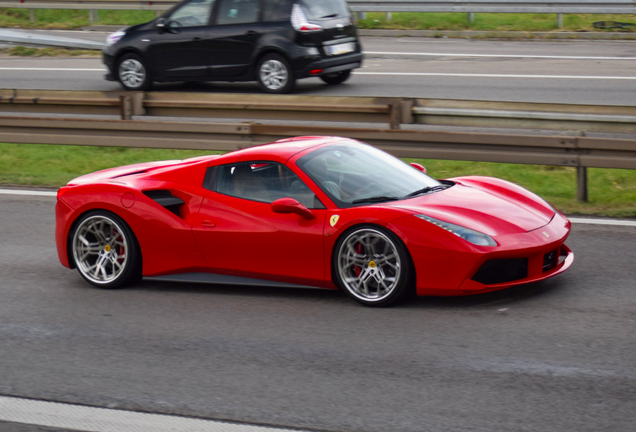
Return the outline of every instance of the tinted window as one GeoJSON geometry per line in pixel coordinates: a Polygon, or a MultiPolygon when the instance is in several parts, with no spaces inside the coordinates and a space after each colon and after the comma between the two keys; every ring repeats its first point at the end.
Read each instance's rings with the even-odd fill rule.
{"type": "Polygon", "coordinates": [[[283,165],[269,162],[247,162],[217,167],[218,171],[216,182],[216,191],[223,194],[251,200],[269,203],[281,198],[294,198],[308,208],[325,208],[307,186],[293,172],[283,165]]]}
{"type": "Polygon", "coordinates": [[[263,21],[267,22],[278,21],[285,21],[290,19],[291,15],[291,11],[293,0],[265,0],[263,3],[263,21]]]}
{"type": "Polygon", "coordinates": [[[259,21],[260,11],[260,0],[220,0],[220,3],[217,15],[217,24],[230,24],[253,23],[259,21]]]}
{"type": "Polygon", "coordinates": [[[345,0],[300,0],[299,3],[303,10],[308,20],[315,20],[349,16],[349,10],[345,0]]]}
{"type": "Polygon", "coordinates": [[[169,24],[172,27],[191,27],[208,25],[211,11],[214,0],[192,0],[176,10],[171,14],[169,24]]]}
{"type": "Polygon", "coordinates": [[[381,196],[403,198],[409,194],[427,187],[440,186],[439,182],[398,159],[374,147],[362,144],[346,144],[329,146],[320,148],[304,156],[298,160],[297,165],[340,207],[350,207],[358,204],[358,200],[381,196]]]}

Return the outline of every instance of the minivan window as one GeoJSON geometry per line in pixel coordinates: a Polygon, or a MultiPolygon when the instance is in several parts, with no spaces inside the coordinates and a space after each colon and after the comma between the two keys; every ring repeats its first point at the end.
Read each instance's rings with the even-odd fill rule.
{"type": "Polygon", "coordinates": [[[217,15],[217,24],[241,24],[258,22],[260,13],[260,0],[220,0],[220,4],[217,15]]]}
{"type": "Polygon", "coordinates": [[[212,7],[214,0],[192,0],[173,12],[170,17],[170,26],[175,27],[192,27],[208,25],[212,7]]]}
{"type": "Polygon", "coordinates": [[[349,10],[345,0],[300,0],[299,3],[305,13],[307,19],[312,20],[328,19],[332,18],[349,16],[349,10]]]}
{"type": "Polygon", "coordinates": [[[286,21],[290,19],[291,15],[292,4],[294,0],[269,0],[263,2],[263,22],[269,22],[286,21]]]}

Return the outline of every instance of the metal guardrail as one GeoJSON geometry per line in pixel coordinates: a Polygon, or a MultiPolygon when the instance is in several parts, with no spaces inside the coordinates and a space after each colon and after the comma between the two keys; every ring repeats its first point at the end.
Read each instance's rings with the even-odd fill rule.
{"type": "Polygon", "coordinates": [[[387,123],[390,129],[399,129],[401,124],[417,124],[486,127],[528,128],[558,130],[581,130],[589,132],[636,134],[636,106],[594,106],[586,105],[428,99],[368,97],[335,97],[295,95],[231,94],[145,92],[64,91],[0,89],[0,111],[17,112],[71,114],[120,115],[124,120],[146,116],[292,120],[297,121],[355,122],[387,123]]]}
{"type": "Polygon", "coordinates": [[[311,135],[344,136],[367,142],[399,157],[549,165],[577,167],[578,199],[587,202],[587,167],[636,169],[636,140],[561,136],[543,136],[423,131],[380,129],[252,124],[248,123],[218,124],[195,122],[173,122],[35,118],[11,117],[0,116],[0,142],[14,143],[153,148],[164,148],[230,151],[294,136],[311,135]]]}
{"type": "MultiPolygon", "coordinates": [[[[471,23],[474,19],[474,13],[553,13],[559,15],[558,26],[562,27],[562,19],[561,14],[636,14],[636,5],[633,0],[474,0],[347,0],[351,9],[357,13],[376,12],[386,12],[389,20],[391,12],[444,12],[469,13],[471,23]]],[[[91,23],[97,19],[97,10],[148,10],[163,11],[168,9],[178,2],[174,0],[159,0],[147,1],[125,0],[0,0],[0,8],[49,9],[82,9],[91,11],[90,17],[91,23]]],[[[35,21],[33,12],[30,20],[35,21]]]]}

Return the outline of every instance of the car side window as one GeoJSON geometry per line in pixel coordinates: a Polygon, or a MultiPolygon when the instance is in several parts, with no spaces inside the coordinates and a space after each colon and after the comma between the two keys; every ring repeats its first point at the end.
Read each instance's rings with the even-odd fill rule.
{"type": "Polygon", "coordinates": [[[290,19],[293,0],[267,0],[263,2],[263,22],[269,22],[286,21],[290,19]]]}
{"type": "Polygon", "coordinates": [[[189,27],[204,26],[208,25],[213,5],[215,0],[192,0],[176,10],[170,15],[169,22],[169,27],[189,27]]]}
{"type": "Polygon", "coordinates": [[[278,163],[257,161],[225,165],[216,168],[216,192],[223,194],[255,201],[270,203],[281,198],[294,198],[309,209],[324,209],[325,207],[310,189],[304,184],[300,178],[284,165],[278,163]]]}
{"type": "Polygon", "coordinates": [[[220,4],[218,8],[216,21],[218,25],[231,24],[235,24],[254,23],[259,21],[261,9],[261,0],[220,0],[220,4]]]}

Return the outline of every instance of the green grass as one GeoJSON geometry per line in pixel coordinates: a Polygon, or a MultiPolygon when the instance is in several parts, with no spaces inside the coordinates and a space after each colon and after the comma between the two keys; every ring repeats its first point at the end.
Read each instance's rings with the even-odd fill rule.
{"type": "MultiPolygon", "coordinates": [[[[39,9],[35,10],[36,23],[31,23],[29,19],[29,11],[26,9],[18,9],[0,8],[0,27],[40,28],[49,29],[74,29],[89,26],[89,10],[65,10],[39,9]]],[[[126,26],[138,24],[150,21],[156,17],[156,11],[120,11],[100,10],[97,24],[104,25],[119,25],[126,26]]]]}
{"type": "MultiPolygon", "coordinates": [[[[574,168],[456,161],[422,160],[410,160],[427,166],[429,174],[436,178],[447,178],[465,175],[483,175],[503,178],[519,184],[539,194],[561,210],[569,214],[585,214],[622,217],[636,217],[636,170],[588,169],[590,203],[580,203],[576,201],[576,172],[574,168]]],[[[107,168],[141,162],[157,160],[180,159],[219,152],[178,150],[136,149],[18,144],[0,144],[0,184],[60,187],[77,176],[107,168]]]]}
{"type": "Polygon", "coordinates": [[[101,50],[89,50],[67,49],[43,48],[26,47],[22,46],[16,46],[16,47],[0,49],[0,53],[7,54],[13,56],[47,57],[64,56],[101,56],[101,50]]]}
{"type": "MultiPolygon", "coordinates": [[[[433,30],[484,30],[507,31],[548,31],[557,30],[557,19],[556,14],[475,14],[475,22],[471,24],[468,19],[468,13],[393,13],[391,21],[386,21],[386,13],[368,13],[366,19],[357,21],[359,28],[370,29],[410,29],[433,30]]],[[[599,21],[613,21],[630,23],[636,23],[636,15],[583,15],[563,14],[563,30],[570,31],[602,31],[593,27],[593,23],[599,21]]],[[[636,32],[636,26],[630,29],[625,31],[636,32]]]]}
{"type": "MultiPolygon", "coordinates": [[[[359,27],[365,29],[422,29],[445,30],[540,31],[558,30],[556,14],[475,14],[475,23],[469,23],[467,13],[393,13],[391,21],[387,22],[385,13],[368,13],[367,18],[358,22],[359,27]]],[[[89,26],[89,10],[35,10],[36,23],[31,23],[29,19],[29,11],[25,9],[0,8],[0,27],[42,28],[57,29],[73,29],[89,26]]],[[[600,31],[591,24],[598,21],[611,21],[636,23],[636,15],[585,15],[563,14],[563,30],[576,31],[600,31]]],[[[100,10],[97,24],[106,25],[132,25],[147,22],[155,18],[156,11],[116,11],[100,10]]],[[[636,28],[622,30],[636,32],[636,28]]]]}

